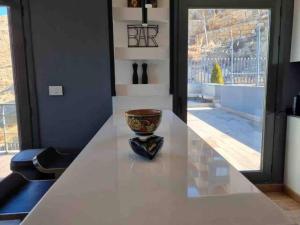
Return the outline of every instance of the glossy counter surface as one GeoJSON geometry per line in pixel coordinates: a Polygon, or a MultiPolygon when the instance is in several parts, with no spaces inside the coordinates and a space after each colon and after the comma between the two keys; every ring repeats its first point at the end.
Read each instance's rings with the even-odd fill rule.
{"type": "Polygon", "coordinates": [[[286,225],[291,224],[278,207],[271,202],[248,181],[171,112],[164,110],[162,122],[156,134],[165,137],[165,143],[159,154],[154,161],[143,160],[132,151],[128,143],[128,139],[134,136],[125,123],[124,118],[116,115],[111,117],[93,138],[78,157],[53,186],[40,202],[24,221],[22,225],[195,225],[286,225]]]}

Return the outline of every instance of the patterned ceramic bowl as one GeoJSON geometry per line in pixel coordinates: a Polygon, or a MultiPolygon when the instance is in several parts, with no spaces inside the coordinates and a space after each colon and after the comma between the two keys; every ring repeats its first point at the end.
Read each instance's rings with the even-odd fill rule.
{"type": "Polygon", "coordinates": [[[136,110],[132,110],[128,111],[125,113],[128,126],[138,135],[141,136],[147,136],[152,135],[159,125],[161,120],[161,116],[162,114],[161,110],[151,109],[138,109],[136,110]]]}

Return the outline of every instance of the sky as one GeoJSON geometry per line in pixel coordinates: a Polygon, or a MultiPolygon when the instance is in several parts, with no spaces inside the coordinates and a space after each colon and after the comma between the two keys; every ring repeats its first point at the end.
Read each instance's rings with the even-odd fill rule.
{"type": "Polygon", "coordinates": [[[5,15],[7,15],[7,8],[5,7],[0,7],[0,16],[5,15]]]}

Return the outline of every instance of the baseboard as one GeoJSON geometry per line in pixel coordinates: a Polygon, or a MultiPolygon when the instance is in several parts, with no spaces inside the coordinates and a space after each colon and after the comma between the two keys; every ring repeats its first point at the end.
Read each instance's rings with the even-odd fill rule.
{"type": "Polygon", "coordinates": [[[257,184],[256,187],[261,191],[264,193],[273,192],[283,192],[296,201],[300,203],[300,195],[287,186],[282,184],[257,184]]]}
{"type": "Polygon", "coordinates": [[[284,185],[282,184],[257,184],[256,187],[261,191],[265,193],[268,192],[283,192],[284,190],[284,185]]]}
{"type": "Polygon", "coordinates": [[[284,192],[291,197],[291,198],[300,203],[300,195],[287,186],[285,184],[284,186],[284,192]]]}

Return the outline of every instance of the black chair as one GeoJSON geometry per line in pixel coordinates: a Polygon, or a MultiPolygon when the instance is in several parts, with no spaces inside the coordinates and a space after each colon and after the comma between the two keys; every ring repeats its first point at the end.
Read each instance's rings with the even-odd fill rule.
{"type": "Polygon", "coordinates": [[[22,222],[19,220],[9,220],[5,221],[0,221],[0,225],[18,225],[22,222]]]}
{"type": "Polygon", "coordinates": [[[55,178],[58,178],[73,161],[76,157],[77,157],[78,153],[76,154],[62,153],[53,148],[47,148],[47,149],[41,152],[34,157],[33,162],[34,166],[42,173],[49,174],[55,174],[55,178]]]}
{"type": "Polygon", "coordinates": [[[52,179],[54,178],[54,174],[48,174],[42,173],[36,169],[33,163],[33,161],[34,157],[43,151],[47,149],[48,148],[43,148],[39,149],[32,149],[24,150],[16,154],[11,160],[10,167],[13,172],[17,172],[23,175],[28,179],[31,180],[48,179],[52,179]]]}
{"type": "Polygon", "coordinates": [[[54,180],[38,180],[30,181],[28,180],[20,174],[16,173],[12,173],[0,182],[0,220],[21,220],[25,218],[25,217],[39,201],[52,185],[54,182],[54,180]]]}

